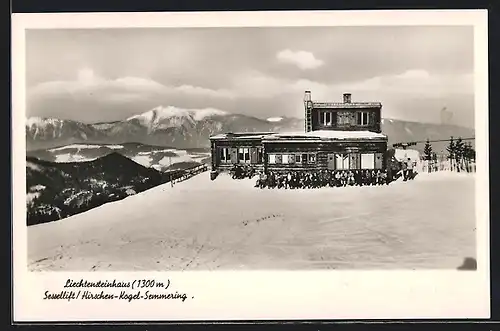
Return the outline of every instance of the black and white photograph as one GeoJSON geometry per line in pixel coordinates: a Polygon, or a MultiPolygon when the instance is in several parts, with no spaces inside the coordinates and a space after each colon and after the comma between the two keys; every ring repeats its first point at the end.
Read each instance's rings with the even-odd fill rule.
{"type": "Polygon", "coordinates": [[[15,220],[15,231],[24,231],[26,259],[23,266],[32,277],[53,272],[250,272],[325,272],[364,271],[447,272],[471,275],[487,269],[487,188],[487,101],[480,89],[487,85],[485,73],[478,74],[478,66],[487,66],[487,56],[478,52],[478,30],[472,23],[399,24],[378,20],[378,24],[306,24],[277,24],[268,17],[259,24],[224,25],[223,15],[219,25],[142,26],[122,20],[123,26],[63,24],[23,29],[22,90],[18,95],[23,108],[14,117],[22,121],[14,133],[25,146],[15,147],[25,181],[14,184],[25,188],[24,213],[15,220]]]}

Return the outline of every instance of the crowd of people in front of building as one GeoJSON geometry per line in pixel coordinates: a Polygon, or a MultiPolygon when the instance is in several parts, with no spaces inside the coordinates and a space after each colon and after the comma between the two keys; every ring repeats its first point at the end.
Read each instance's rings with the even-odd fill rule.
{"type": "Polygon", "coordinates": [[[255,173],[255,169],[252,167],[248,165],[236,165],[230,170],[230,174],[233,179],[241,179],[248,178],[250,179],[254,177],[255,173]]]}
{"type": "Polygon", "coordinates": [[[394,170],[390,168],[386,169],[344,170],[291,171],[278,171],[258,172],[252,167],[247,165],[235,166],[230,172],[233,179],[253,178],[257,174],[259,176],[254,187],[262,188],[279,189],[319,188],[324,187],[368,186],[386,185],[402,176],[403,181],[411,180],[415,178],[414,164],[410,158],[400,163],[400,169],[394,170]]]}
{"type": "Polygon", "coordinates": [[[268,174],[260,173],[256,183],[255,187],[272,189],[276,188],[281,189],[313,188],[330,187],[361,186],[388,185],[391,181],[386,171],[378,169],[376,170],[325,170],[310,172],[291,171],[285,172],[276,172],[270,171],[268,174]]]}

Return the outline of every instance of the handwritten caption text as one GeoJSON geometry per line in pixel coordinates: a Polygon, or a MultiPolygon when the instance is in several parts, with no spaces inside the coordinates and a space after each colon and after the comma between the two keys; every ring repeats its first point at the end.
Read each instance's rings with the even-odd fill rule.
{"type": "Polygon", "coordinates": [[[48,290],[44,292],[44,300],[123,300],[129,302],[137,300],[176,300],[184,303],[188,299],[194,299],[194,296],[189,296],[185,293],[170,289],[171,285],[170,280],[162,281],[154,279],[138,279],[131,281],[106,280],[92,281],[82,279],[78,280],[68,279],[61,290],[53,292],[48,290]]]}

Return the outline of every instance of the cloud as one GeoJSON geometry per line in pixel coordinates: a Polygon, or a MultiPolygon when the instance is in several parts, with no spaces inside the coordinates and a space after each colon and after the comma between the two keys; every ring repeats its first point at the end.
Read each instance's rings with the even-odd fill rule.
{"type": "Polygon", "coordinates": [[[204,96],[218,98],[229,98],[231,99],[237,97],[234,93],[229,90],[225,89],[219,89],[215,90],[213,89],[209,89],[201,87],[189,85],[182,85],[174,88],[175,91],[187,94],[204,96]]]}
{"type": "Polygon", "coordinates": [[[428,71],[419,69],[410,69],[412,70],[408,70],[398,75],[396,75],[397,78],[404,79],[428,79],[431,77],[428,71]]]}
{"type": "Polygon", "coordinates": [[[189,85],[172,86],[164,85],[148,78],[132,77],[123,77],[115,79],[106,79],[98,76],[90,69],[86,68],[78,71],[76,80],[58,81],[50,81],[39,84],[28,90],[28,97],[35,100],[61,98],[71,98],[75,100],[90,99],[95,99],[96,101],[113,102],[117,103],[150,98],[156,96],[163,95],[178,94],[188,96],[195,96],[215,98],[233,98],[234,96],[229,90],[217,90],[189,85]]]}
{"type": "Polygon", "coordinates": [[[304,51],[294,51],[287,49],[281,51],[277,53],[276,58],[283,63],[292,64],[296,65],[299,68],[303,70],[311,69],[315,69],[323,65],[324,63],[322,60],[316,59],[313,53],[304,51]]]}
{"type": "Polygon", "coordinates": [[[302,93],[306,90],[311,90],[314,97],[320,100],[339,100],[343,92],[355,93],[352,98],[356,100],[356,94],[361,97],[366,96],[393,98],[405,98],[412,95],[420,97],[436,97],[453,94],[473,94],[473,74],[433,75],[425,70],[413,69],[396,74],[377,76],[353,82],[328,84],[307,79],[296,80],[275,78],[259,72],[248,72],[235,78],[233,95],[257,98],[272,98],[281,95],[302,93]]]}
{"type": "Polygon", "coordinates": [[[82,84],[88,83],[92,83],[96,78],[92,69],[86,68],[82,68],[84,69],[80,69],[77,74],[78,80],[78,81],[84,83],[82,84]]]}
{"type": "Polygon", "coordinates": [[[474,90],[473,82],[474,78],[472,74],[446,74],[434,75],[424,70],[418,70],[412,69],[398,74],[373,77],[362,81],[346,85],[346,89],[365,92],[378,92],[387,95],[391,95],[403,97],[410,95],[429,97],[435,97],[453,94],[472,94],[474,90]]]}
{"type": "MultiPolygon", "coordinates": [[[[91,69],[79,70],[76,80],[44,82],[28,90],[28,107],[29,116],[43,116],[69,118],[91,122],[122,119],[160,105],[168,105],[184,108],[205,108],[210,107],[227,110],[232,113],[238,113],[265,118],[280,116],[302,116],[303,110],[302,97],[305,90],[311,90],[313,99],[321,101],[342,101],[342,93],[349,92],[353,94],[353,101],[380,101],[384,104],[384,116],[395,117],[401,115],[415,117],[424,116],[435,108],[463,98],[473,96],[473,74],[458,74],[440,75],[419,69],[412,69],[389,75],[382,75],[347,83],[327,83],[305,78],[299,79],[278,77],[256,70],[243,71],[233,75],[231,80],[223,88],[214,89],[188,84],[175,86],[165,85],[148,78],[134,77],[122,77],[114,79],[106,79],[97,75],[91,69]]],[[[468,108],[470,105],[458,105],[454,108],[468,108]]]]}
{"type": "Polygon", "coordinates": [[[268,99],[292,94],[301,95],[306,90],[311,90],[314,97],[324,100],[335,100],[345,92],[356,93],[352,98],[367,96],[394,98],[416,95],[430,97],[454,94],[473,94],[473,74],[463,75],[434,75],[425,70],[417,69],[411,69],[397,74],[377,76],[366,79],[344,84],[340,83],[328,84],[309,79],[292,79],[280,78],[258,71],[245,71],[235,75],[226,88],[213,89],[187,84],[177,86],[165,85],[148,78],[134,77],[123,77],[115,79],[105,79],[95,74],[91,69],[86,68],[78,71],[77,80],[65,81],[54,81],[41,83],[28,90],[28,98],[35,101],[40,100],[65,98],[79,101],[91,99],[97,102],[106,102],[119,104],[134,101],[163,99],[167,97],[186,98],[199,98],[205,101],[212,100],[229,100],[268,99]]]}

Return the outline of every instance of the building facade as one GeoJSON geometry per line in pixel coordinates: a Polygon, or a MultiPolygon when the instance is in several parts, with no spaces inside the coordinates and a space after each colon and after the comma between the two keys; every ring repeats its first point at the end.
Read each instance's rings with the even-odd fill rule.
{"type": "Polygon", "coordinates": [[[381,133],[381,114],[382,106],[380,102],[352,102],[350,93],[344,94],[342,102],[320,102],[312,100],[310,91],[306,91],[304,97],[305,119],[303,132],[277,133],[273,132],[231,133],[220,134],[211,137],[212,167],[212,177],[237,165],[247,165],[266,172],[273,171],[353,170],[385,169],[387,165],[386,155],[388,137],[381,133]]]}

